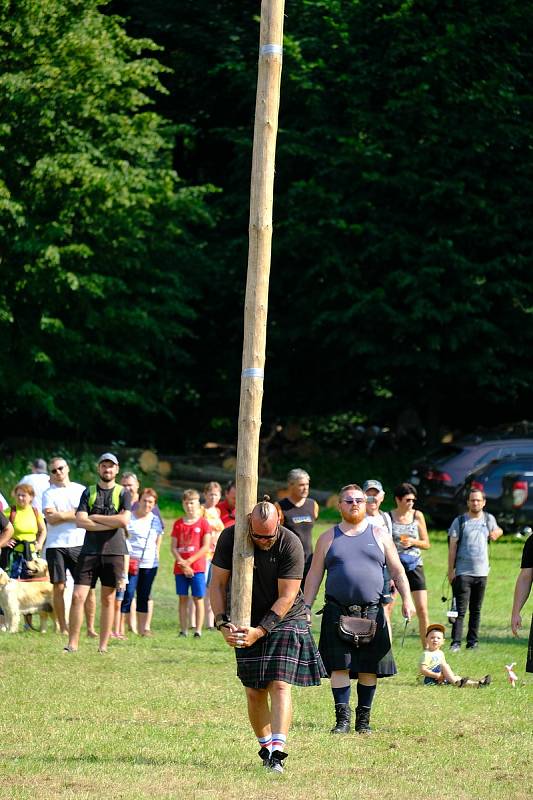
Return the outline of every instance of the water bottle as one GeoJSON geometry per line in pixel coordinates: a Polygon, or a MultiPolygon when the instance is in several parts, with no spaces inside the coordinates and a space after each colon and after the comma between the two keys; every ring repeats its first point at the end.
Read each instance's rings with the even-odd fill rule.
{"type": "Polygon", "coordinates": [[[456,599],[454,596],[452,599],[451,606],[448,612],[447,613],[447,617],[450,623],[452,623],[457,619],[458,615],[457,608],[456,599]]]}

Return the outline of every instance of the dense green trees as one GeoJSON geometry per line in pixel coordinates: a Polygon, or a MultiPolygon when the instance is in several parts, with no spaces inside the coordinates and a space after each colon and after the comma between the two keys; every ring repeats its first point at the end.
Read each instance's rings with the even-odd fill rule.
{"type": "MultiPolygon", "coordinates": [[[[276,182],[275,223],[264,413],[265,418],[356,409],[371,420],[392,422],[402,409],[415,407],[428,423],[464,424],[527,414],[532,360],[531,236],[532,134],[529,46],[533,23],[527,7],[518,0],[456,2],[431,0],[288,0],[276,182]]],[[[104,18],[94,3],[48,1],[30,18],[30,3],[2,3],[0,142],[5,154],[0,180],[4,294],[0,320],[12,411],[32,409],[72,426],[71,404],[98,428],[102,401],[126,407],[126,425],[148,417],[156,439],[171,418],[187,413],[190,431],[208,428],[213,417],[235,419],[239,386],[242,310],[247,248],[248,196],[257,54],[259,2],[188,0],[114,0],[109,10],[128,17],[128,38],[112,15],[104,18]],[[148,94],[172,129],[146,107],[148,94]],[[172,143],[175,168],[185,183],[180,185],[168,162],[172,143]],[[162,49],[156,53],[137,37],[152,38],[162,49]],[[171,71],[161,73],[153,55],[171,71]],[[212,184],[222,191],[202,196],[212,184]]]]}
{"type": "Polygon", "coordinates": [[[131,435],[136,422],[158,416],[171,417],[177,396],[186,394],[186,381],[176,384],[176,373],[189,360],[182,343],[189,334],[192,289],[183,276],[203,259],[198,234],[208,221],[201,190],[180,185],[172,166],[173,135],[168,124],[152,110],[147,96],[160,92],[160,66],[153,56],[154,44],[129,38],[118,20],[100,13],[99,2],[45,0],[37,4],[25,0],[0,4],[0,148],[0,237],[3,292],[0,309],[0,346],[4,416],[34,432],[78,431],[82,435],[131,435]]]}

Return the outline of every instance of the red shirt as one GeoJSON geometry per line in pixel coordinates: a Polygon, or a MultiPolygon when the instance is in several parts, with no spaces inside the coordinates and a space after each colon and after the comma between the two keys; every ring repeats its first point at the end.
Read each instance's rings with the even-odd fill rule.
{"type": "MultiPolygon", "coordinates": [[[[176,541],[176,548],[183,559],[188,559],[202,547],[202,541],[204,536],[211,533],[211,528],[208,522],[204,517],[201,517],[190,524],[185,522],[183,518],[178,519],[174,524],[171,535],[176,541]]],[[[190,566],[195,573],[205,572],[206,568],[206,562],[205,555],[193,562],[190,566]]],[[[183,570],[175,560],[174,567],[174,575],[183,574],[183,570]]]]}
{"type": "Polygon", "coordinates": [[[226,528],[231,526],[235,524],[235,506],[231,510],[228,506],[227,500],[222,500],[224,501],[219,502],[217,506],[220,511],[221,520],[226,528]]]}

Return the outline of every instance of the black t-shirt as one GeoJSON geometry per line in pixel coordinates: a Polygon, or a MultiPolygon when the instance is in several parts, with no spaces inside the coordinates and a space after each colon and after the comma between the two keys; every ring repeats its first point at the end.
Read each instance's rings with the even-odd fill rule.
{"type": "Polygon", "coordinates": [[[521,565],[521,569],[526,569],[533,568],[533,535],[530,535],[526,541],[523,549],[521,565]]]}
{"type": "Polygon", "coordinates": [[[9,523],[9,521],[1,511],[0,512],[0,531],[4,531],[9,523]]]}
{"type": "MultiPolygon", "coordinates": [[[[302,579],[304,566],[304,552],[300,541],[294,533],[281,526],[279,535],[273,546],[268,550],[262,550],[254,545],[254,564],[252,592],[251,625],[256,626],[278,598],[278,579],[302,579]]],[[[233,549],[235,528],[231,526],[223,531],[218,540],[213,558],[213,565],[232,572],[233,549]]],[[[292,606],[283,619],[306,619],[306,611],[303,595],[300,589],[292,606]]]]}
{"type": "MultiPolygon", "coordinates": [[[[103,532],[86,531],[81,554],[86,555],[125,555],[127,551],[123,529],[119,528],[103,532]]],[[[85,489],[81,497],[77,511],[88,513],[89,517],[96,514],[109,516],[125,511],[131,510],[131,496],[129,492],[123,489],[120,495],[119,508],[115,509],[113,505],[113,488],[105,489],[97,485],[97,494],[93,507],[89,511],[89,504],[90,488],[85,489]]]]}
{"type": "Polygon", "coordinates": [[[284,526],[296,534],[300,540],[303,546],[306,559],[312,556],[313,549],[312,542],[312,532],[315,519],[315,501],[308,497],[301,506],[296,506],[289,498],[285,498],[280,501],[279,505],[283,513],[284,526]]]}

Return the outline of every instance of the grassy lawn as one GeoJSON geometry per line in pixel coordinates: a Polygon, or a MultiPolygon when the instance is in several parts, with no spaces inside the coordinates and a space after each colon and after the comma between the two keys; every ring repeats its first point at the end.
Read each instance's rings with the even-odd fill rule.
{"type": "MultiPolygon", "coordinates": [[[[177,639],[177,609],[167,535],[163,561],[155,586],[154,640],[131,637],[125,642],[112,642],[108,656],[97,655],[95,642],[82,639],[79,654],[63,655],[63,640],[56,634],[23,633],[0,638],[1,707],[0,724],[2,797],[7,798],[189,798],[240,798],[268,800],[352,799],[481,798],[521,800],[532,797],[533,676],[525,674],[526,630],[520,640],[513,639],[508,628],[513,589],[523,544],[508,538],[492,547],[492,570],[483,611],[480,649],[449,657],[455,672],[477,678],[490,671],[494,683],[484,690],[417,686],[416,667],[420,649],[415,624],[409,625],[404,647],[400,647],[403,623],[395,619],[395,652],[400,675],[379,682],[372,720],[375,731],[372,737],[330,736],[334,709],[328,680],[319,688],[294,690],[294,721],[288,745],[290,755],[283,777],[261,770],[254,738],[246,718],[243,691],[236,678],[233,654],[217,633],[206,632],[201,640],[177,639]],[[515,660],[520,683],[514,691],[507,682],[505,664],[515,660]]],[[[445,606],[440,600],[446,560],[445,534],[434,534],[425,562],[429,582],[431,621],[445,621],[445,606]]],[[[528,626],[533,603],[529,601],[524,614],[528,626]]]]}

